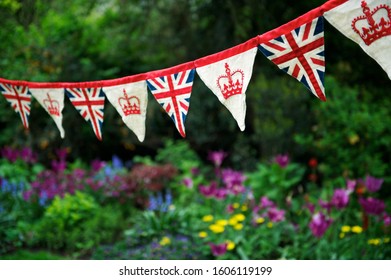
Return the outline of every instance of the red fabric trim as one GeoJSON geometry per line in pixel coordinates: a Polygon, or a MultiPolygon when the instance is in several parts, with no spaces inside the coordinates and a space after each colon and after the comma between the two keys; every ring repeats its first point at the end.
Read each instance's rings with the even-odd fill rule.
{"type": "Polygon", "coordinates": [[[255,37],[239,45],[235,46],[231,48],[211,55],[197,59],[194,63],[195,63],[196,68],[201,67],[220,61],[241,53],[242,53],[251,49],[258,46],[258,37],[255,37]]]}
{"type": "Polygon", "coordinates": [[[324,13],[338,6],[343,4],[350,0],[330,0],[323,4],[323,5],[316,8],[297,18],[277,28],[258,36],[258,44],[263,44],[282,35],[284,35],[297,28],[309,22],[318,17],[323,16],[324,13]]]}
{"type": "Polygon", "coordinates": [[[168,68],[163,69],[161,70],[157,70],[146,73],[146,79],[151,79],[155,78],[169,75],[174,74],[195,68],[195,66],[194,61],[190,61],[185,63],[168,68]]]}

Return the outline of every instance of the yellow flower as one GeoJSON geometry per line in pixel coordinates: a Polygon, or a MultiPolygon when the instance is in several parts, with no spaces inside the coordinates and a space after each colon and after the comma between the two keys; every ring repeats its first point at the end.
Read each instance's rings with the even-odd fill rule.
{"type": "Polygon", "coordinates": [[[242,214],[241,213],[234,215],[234,218],[238,221],[244,221],[245,220],[245,216],[242,214]]]}
{"type": "Polygon", "coordinates": [[[209,228],[212,232],[216,233],[220,233],[224,232],[224,227],[220,225],[216,224],[213,224],[209,226],[209,228]]]}
{"type": "Polygon", "coordinates": [[[346,233],[351,231],[351,227],[347,225],[345,225],[341,227],[341,231],[342,233],[346,233]]]}
{"type": "Polygon", "coordinates": [[[389,243],[390,242],[390,238],[384,238],[383,241],[385,243],[389,243]]]}
{"type": "Polygon", "coordinates": [[[272,222],[268,222],[267,225],[268,228],[272,228],[273,227],[273,223],[272,222]]]}
{"type": "Polygon", "coordinates": [[[342,231],[339,235],[339,238],[342,239],[345,237],[345,233],[343,232],[342,231]]]}
{"type": "Polygon", "coordinates": [[[223,219],[219,220],[218,221],[217,219],[216,224],[222,226],[226,226],[228,223],[228,221],[223,219]]]}
{"type": "Polygon", "coordinates": [[[228,222],[229,225],[234,226],[237,224],[238,224],[238,220],[233,217],[229,219],[228,222]]]}
{"type": "Polygon", "coordinates": [[[236,230],[242,230],[243,226],[243,224],[239,223],[235,225],[234,228],[236,230]]]}
{"type": "Polygon", "coordinates": [[[239,208],[240,206],[240,204],[236,202],[237,203],[233,203],[232,207],[235,209],[239,208]]]}
{"type": "Polygon", "coordinates": [[[214,217],[211,215],[205,215],[204,217],[203,215],[202,221],[206,222],[210,222],[213,221],[214,217]]]}
{"type": "Polygon", "coordinates": [[[243,204],[245,205],[242,205],[241,210],[244,212],[248,210],[248,209],[247,205],[243,204]]]}
{"type": "Polygon", "coordinates": [[[256,219],[256,223],[259,224],[260,224],[264,223],[265,219],[262,217],[260,217],[256,219]]]}
{"type": "Polygon", "coordinates": [[[227,250],[229,250],[229,251],[234,249],[235,247],[235,243],[229,240],[226,241],[227,245],[227,250]]]}
{"type": "Polygon", "coordinates": [[[207,232],[203,231],[199,232],[198,236],[201,238],[204,238],[208,236],[207,232]]]}
{"type": "Polygon", "coordinates": [[[170,244],[171,242],[170,238],[166,236],[162,238],[159,243],[161,246],[165,246],[170,244]]]}
{"type": "Polygon", "coordinates": [[[382,241],[378,238],[376,239],[372,239],[368,240],[368,244],[371,245],[378,246],[381,242],[382,241]]]}
{"type": "Polygon", "coordinates": [[[357,234],[358,234],[362,233],[363,229],[362,227],[358,226],[353,226],[351,229],[351,231],[357,234]]]}

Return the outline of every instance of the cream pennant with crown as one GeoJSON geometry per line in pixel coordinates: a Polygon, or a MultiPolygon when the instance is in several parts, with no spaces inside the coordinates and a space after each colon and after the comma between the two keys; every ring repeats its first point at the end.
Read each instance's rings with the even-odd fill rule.
{"type": "Polygon", "coordinates": [[[113,105],[122,118],[127,127],[134,132],[140,142],[144,142],[146,129],[145,125],[147,106],[148,100],[147,85],[145,80],[142,81],[131,83],[115,86],[108,87],[104,87],[103,90],[110,103],[113,105]]]}
{"type": "Polygon", "coordinates": [[[391,0],[373,0],[357,1],[349,1],[329,11],[324,13],[324,17],[343,34],[361,46],[364,51],[379,63],[379,64],[387,73],[391,80],[391,0]]]}
{"type": "Polygon", "coordinates": [[[63,118],[62,111],[64,107],[64,89],[60,88],[51,88],[39,89],[29,88],[32,95],[39,103],[52,118],[60,132],[61,139],[65,137],[65,132],[62,125],[62,120],[63,118]]]}
{"type": "Polygon", "coordinates": [[[198,74],[205,84],[216,95],[219,100],[230,112],[236,121],[242,132],[245,128],[246,102],[246,90],[252,75],[254,61],[257,51],[256,47],[243,52],[220,61],[196,68],[198,74]]]}

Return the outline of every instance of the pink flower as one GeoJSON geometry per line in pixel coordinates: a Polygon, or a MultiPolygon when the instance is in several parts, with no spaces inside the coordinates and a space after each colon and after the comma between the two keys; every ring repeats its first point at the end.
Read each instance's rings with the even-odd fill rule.
{"type": "Polygon", "coordinates": [[[346,184],[347,190],[350,192],[348,193],[354,192],[355,188],[356,188],[357,182],[356,180],[347,180],[346,184]]]}
{"type": "Polygon", "coordinates": [[[270,199],[266,196],[262,196],[260,200],[260,207],[263,209],[271,207],[274,207],[275,205],[273,201],[269,200],[270,199]]]}
{"type": "Polygon", "coordinates": [[[349,191],[344,189],[335,189],[333,196],[331,200],[331,204],[336,208],[338,209],[342,209],[346,207],[348,205],[349,201],[349,191]]]}
{"type": "Polygon", "coordinates": [[[364,183],[366,187],[369,192],[376,192],[380,190],[381,186],[384,181],[385,180],[381,178],[377,178],[370,176],[366,176],[365,181],[364,183]]]}
{"type": "Polygon", "coordinates": [[[319,213],[315,213],[312,217],[312,219],[309,225],[311,231],[314,236],[319,238],[322,237],[331,224],[332,223],[332,219],[328,217],[327,217],[321,212],[317,212],[319,213]]]}
{"type": "Polygon", "coordinates": [[[318,199],[320,200],[318,201],[321,208],[325,209],[326,210],[328,211],[326,212],[330,212],[333,205],[332,202],[323,201],[322,199],[318,199]]]}
{"type": "Polygon", "coordinates": [[[389,227],[391,224],[391,216],[384,212],[383,217],[384,226],[389,227]]]}
{"type": "Polygon", "coordinates": [[[210,243],[209,245],[211,249],[213,255],[215,256],[219,256],[225,254],[227,250],[227,243],[217,244],[210,243]]]}
{"type": "Polygon", "coordinates": [[[190,189],[193,188],[193,183],[192,179],[187,177],[188,178],[184,178],[182,181],[185,186],[190,189]]]}
{"type": "Polygon", "coordinates": [[[274,159],[274,160],[281,168],[285,168],[289,163],[289,156],[285,154],[284,155],[280,154],[281,155],[277,155],[274,159]]]}
{"type": "Polygon", "coordinates": [[[370,197],[366,198],[362,198],[362,196],[359,200],[359,202],[367,214],[375,215],[379,215],[383,214],[384,210],[385,210],[385,206],[384,202],[375,198],[370,197]]]}
{"type": "Polygon", "coordinates": [[[209,186],[200,185],[199,188],[200,193],[206,197],[213,197],[215,195],[217,187],[217,183],[216,182],[212,182],[209,186]]]}
{"type": "Polygon", "coordinates": [[[285,218],[285,212],[284,210],[280,210],[275,207],[273,207],[268,209],[267,214],[269,218],[272,222],[279,222],[284,220],[285,218]]]}
{"type": "Polygon", "coordinates": [[[219,150],[221,151],[215,151],[209,152],[208,158],[216,167],[220,167],[224,159],[227,155],[227,153],[223,151],[219,150]]]}

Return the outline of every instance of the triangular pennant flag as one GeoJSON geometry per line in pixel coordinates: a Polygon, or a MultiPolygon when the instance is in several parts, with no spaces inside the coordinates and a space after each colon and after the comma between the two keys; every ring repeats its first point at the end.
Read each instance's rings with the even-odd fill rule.
{"type": "Polygon", "coordinates": [[[65,92],[71,102],[85,120],[90,123],[93,129],[95,134],[99,140],[102,140],[102,135],[101,128],[103,123],[104,113],[104,108],[105,96],[101,88],[66,88],[65,92]]]}
{"type": "Polygon", "coordinates": [[[29,88],[32,95],[40,104],[47,112],[53,119],[60,132],[61,138],[64,138],[65,132],[62,126],[62,120],[63,118],[62,111],[64,107],[64,89],[60,88],[29,88]]]}
{"type": "Polygon", "coordinates": [[[323,14],[325,18],[329,22],[343,34],[361,46],[361,48],[381,66],[391,80],[391,4],[389,0],[375,0],[357,1],[349,1],[323,14]]]}
{"type": "Polygon", "coordinates": [[[259,50],[282,70],[302,83],[317,97],[324,101],[326,100],[324,89],[325,57],[324,56],[324,30],[323,17],[319,17],[285,34],[259,45],[259,50]]]}
{"type": "Polygon", "coordinates": [[[103,90],[110,103],[111,103],[120,115],[123,121],[127,126],[131,130],[135,133],[140,142],[144,141],[145,137],[145,132],[146,130],[145,125],[147,106],[148,100],[147,85],[145,80],[141,81],[132,83],[124,84],[116,86],[104,87],[103,90]]]}
{"type": "Polygon", "coordinates": [[[246,90],[252,75],[253,65],[257,51],[256,47],[230,57],[201,67],[197,67],[196,71],[202,80],[217,97],[222,104],[229,110],[236,121],[242,132],[245,128],[246,102],[246,90]]]}
{"type": "Polygon", "coordinates": [[[195,69],[189,69],[176,73],[149,79],[147,81],[148,87],[157,101],[164,109],[174,122],[175,125],[182,137],[185,137],[185,127],[184,125],[190,105],[190,101],[195,69]]]}
{"type": "Polygon", "coordinates": [[[4,83],[0,83],[0,91],[7,100],[11,105],[15,112],[19,114],[21,118],[23,125],[26,129],[29,127],[28,120],[30,114],[31,94],[27,86],[20,86],[4,83]]]}

